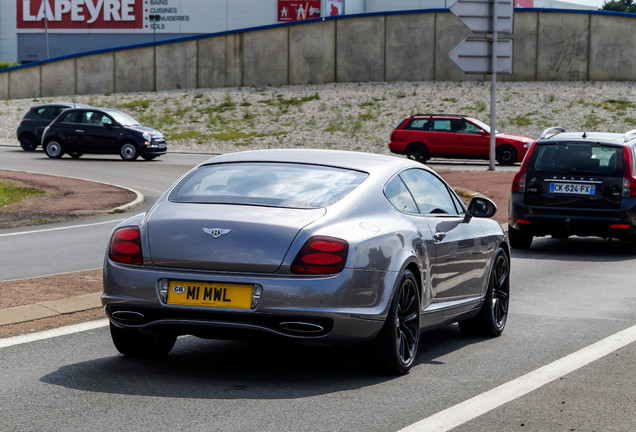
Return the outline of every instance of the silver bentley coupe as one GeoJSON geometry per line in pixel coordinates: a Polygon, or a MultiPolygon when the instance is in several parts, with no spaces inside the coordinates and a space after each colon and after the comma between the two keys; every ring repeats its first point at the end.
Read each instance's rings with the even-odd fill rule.
{"type": "Polygon", "coordinates": [[[191,170],[168,189],[147,213],[139,214],[120,223],[111,234],[104,265],[102,298],[115,347],[124,355],[141,357],[167,355],[181,334],[213,339],[237,339],[267,335],[295,340],[364,345],[364,359],[387,373],[406,374],[414,364],[421,331],[457,322],[463,334],[496,337],[504,330],[509,306],[510,264],[509,245],[500,225],[491,218],[497,210],[493,202],[485,198],[473,198],[467,208],[444,180],[425,165],[398,157],[353,152],[297,149],[238,152],[215,157],[191,170]]]}

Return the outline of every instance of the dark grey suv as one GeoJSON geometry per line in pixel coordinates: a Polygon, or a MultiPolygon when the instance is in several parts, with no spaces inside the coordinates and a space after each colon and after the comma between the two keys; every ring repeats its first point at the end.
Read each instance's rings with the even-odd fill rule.
{"type": "Polygon", "coordinates": [[[17,137],[23,150],[28,151],[34,151],[40,143],[44,129],[64,110],[70,108],[76,108],[87,107],[87,105],[70,103],[50,103],[32,106],[24,115],[17,129],[17,137]]]}
{"type": "Polygon", "coordinates": [[[534,236],[551,236],[557,238],[567,238],[573,235],[636,240],[636,129],[623,134],[592,132],[566,132],[563,128],[555,127],[545,130],[539,139],[532,145],[523,162],[520,170],[514,177],[509,205],[509,237],[511,246],[515,248],[530,248],[534,236]]]}

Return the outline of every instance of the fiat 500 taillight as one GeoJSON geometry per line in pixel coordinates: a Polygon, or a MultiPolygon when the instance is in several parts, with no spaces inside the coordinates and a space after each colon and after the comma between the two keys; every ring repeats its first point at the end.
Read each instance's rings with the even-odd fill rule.
{"type": "Polygon", "coordinates": [[[322,236],[316,236],[309,239],[303,246],[295,258],[291,266],[291,272],[295,274],[318,275],[334,274],[342,271],[345,266],[348,253],[348,243],[341,239],[322,236]]]}
{"type": "Polygon", "coordinates": [[[143,264],[143,257],[141,244],[140,231],[139,227],[133,226],[118,228],[113,234],[110,241],[108,253],[108,257],[113,261],[128,264],[143,264]]]}

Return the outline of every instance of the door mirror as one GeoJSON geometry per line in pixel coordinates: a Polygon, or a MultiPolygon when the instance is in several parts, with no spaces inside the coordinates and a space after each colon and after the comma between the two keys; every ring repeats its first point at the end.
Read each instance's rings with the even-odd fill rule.
{"type": "Polygon", "coordinates": [[[497,210],[497,207],[495,203],[487,198],[481,197],[473,197],[468,206],[468,213],[472,216],[480,218],[490,218],[494,216],[497,210]]]}

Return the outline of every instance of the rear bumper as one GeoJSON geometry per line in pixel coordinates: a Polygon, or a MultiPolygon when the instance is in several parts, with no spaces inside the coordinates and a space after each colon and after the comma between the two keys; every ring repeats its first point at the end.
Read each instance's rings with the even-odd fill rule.
{"type": "Polygon", "coordinates": [[[206,338],[231,339],[241,339],[266,335],[287,338],[348,343],[367,342],[373,339],[380,331],[385,321],[396,275],[388,272],[346,269],[341,274],[325,277],[297,277],[281,275],[237,274],[174,270],[147,266],[131,266],[115,264],[106,258],[104,273],[104,290],[102,300],[107,316],[114,325],[124,328],[134,328],[177,335],[188,334],[206,338]],[[262,297],[254,309],[233,309],[216,307],[169,305],[160,298],[160,279],[177,280],[208,281],[231,283],[257,283],[263,287],[262,297]]]}
{"type": "Polygon", "coordinates": [[[536,206],[527,206],[523,201],[523,193],[512,193],[509,205],[509,226],[518,230],[534,236],[543,236],[548,235],[563,236],[568,235],[591,236],[607,238],[636,239],[636,199],[632,198],[624,199],[620,207],[616,209],[577,209],[558,207],[536,206]]]}
{"type": "Polygon", "coordinates": [[[403,155],[405,152],[406,147],[404,144],[400,143],[389,142],[388,147],[391,153],[403,155]]]}

